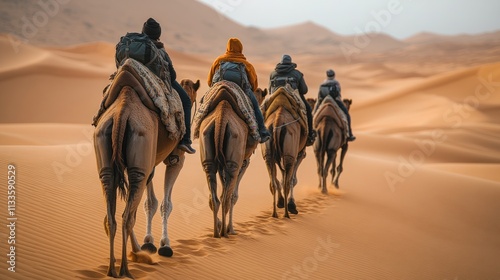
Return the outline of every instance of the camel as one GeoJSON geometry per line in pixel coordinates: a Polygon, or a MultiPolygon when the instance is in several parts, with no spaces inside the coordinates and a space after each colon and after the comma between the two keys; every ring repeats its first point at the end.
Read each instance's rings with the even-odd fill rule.
{"type": "MultiPolygon", "coordinates": [[[[122,85],[116,98],[103,113],[96,125],[94,136],[94,146],[97,163],[97,167],[106,203],[107,211],[104,221],[104,227],[109,239],[109,263],[107,275],[113,277],[118,277],[115,270],[114,243],[117,225],[115,218],[117,195],[117,191],[126,202],[125,208],[122,216],[122,252],[119,276],[133,278],[128,268],[127,251],[127,243],[130,236],[132,252],[136,253],[141,250],[133,229],[135,222],[137,209],[147,185],[148,191],[148,205],[153,205],[152,201],[156,200],[152,191],[152,180],[155,166],[163,162],[167,165],[165,176],[165,201],[170,202],[171,190],[184,161],[182,152],[175,149],[182,135],[178,133],[170,135],[165,127],[161,122],[151,99],[145,98],[145,91],[131,73],[124,71],[115,77],[116,84],[122,85]],[[177,157],[177,161],[171,159],[177,157]]],[[[171,211],[171,206],[163,208],[171,211]]],[[[166,219],[163,227],[166,229],[166,219]]]]}
{"type": "MultiPolygon", "coordinates": [[[[329,169],[332,176],[331,183],[339,190],[339,177],[343,170],[343,162],[348,149],[348,144],[345,125],[336,113],[333,105],[333,99],[325,99],[316,112],[314,116],[314,127],[317,132],[317,137],[313,147],[318,167],[317,171],[319,178],[319,187],[324,195],[328,193],[326,181],[329,169]],[[341,149],[341,153],[339,165],[336,167],[336,160],[338,149],[341,149]],[[338,125],[343,123],[343,127],[338,125]]],[[[348,111],[352,103],[352,99],[342,99],[348,111]]]]}
{"type": "MultiPolygon", "coordinates": [[[[201,121],[199,130],[200,140],[200,156],[202,165],[206,174],[207,183],[210,191],[209,204],[213,214],[213,237],[218,238],[236,234],[233,225],[233,210],[238,198],[238,192],[239,184],[250,162],[250,157],[258,145],[258,141],[251,136],[249,127],[242,116],[234,97],[226,88],[221,87],[216,94],[219,100],[217,104],[201,121]],[[222,185],[222,191],[220,201],[217,196],[217,172],[222,185]],[[218,217],[219,207],[222,207],[222,222],[218,217]],[[226,224],[226,219],[229,211],[229,219],[226,224]]],[[[267,93],[267,89],[257,89],[255,94],[260,104],[267,93]]]]}
{"type": "MultiPolygon", "coordinates": [[[[276,96],[267,107],[267,111],[264,113],[266,126],[272,134],[271,139],[262,145],[262,154],[266,164],[270,179],[270,190],[273,196],[273,212],[272,217],[278,218],[277,208],[285,208],[284,217],[290,218],[289,213],[298,214],[293,193],[293,189],[297,182],[296,174],[299,166],[306,155],[307,124],[305,126],[305,119],[299,122],[299,117],[294,112],[298,106],[297,102],[294,105],[290,99],[276,96]],[[282,176],[281,183],[277,178],[277,172],[276,165],[281,170],[282,176]],[[275,101],[279,105],[272,106],[275,101]],[[272,108],[278,108],[271,112],[272,108]]],[[[287,94],[285,88],[281,87],[276,90],[272,95],[287,94]]]]}

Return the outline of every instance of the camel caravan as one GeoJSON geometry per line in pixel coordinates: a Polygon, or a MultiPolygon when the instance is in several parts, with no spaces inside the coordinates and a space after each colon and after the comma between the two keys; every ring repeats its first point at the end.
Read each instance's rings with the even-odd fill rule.
{"type": "Polygon", "coordinates": [[[350,118],[347,112],[352,100],[341,106],[340,86],[329,72],[317,100],[306,100],[307,86],[301,73],[289,55],[284,55],[271,74],[269,88],[259,88],[255,69],[242,53],[244,47],[238,38],[230,38],[227,43],[226,52],[215,59],[210,69],[207,81],[209,86],[191,120],[191,110],[196,101],[200,80],[183,79],[179,84],[172,62],[160,40],[161,26],[151,17],[144,23],[142,32],[125,34],[116,46],[116,72],[110,76],[110,82],[103,92],[103,99],[93,121],[95,127],[94,144],[98,172],[107,209],[104,219],[104,228],[109,240],[109,263],[107,276],[134,278],[128,268],[127,244],[130,238],[133,260],[140,254],[148,263],[147,255],[157,253],[168,258],[173,255],[168,234],[168,219],[173,209],[171,196],[174,184],[182,169],[187,154],[193,154],[197,152],[192,146],[191,134],[198,140],[201,164],[205,172],[209,191],[209,206],[213,213],[213,237],[218,238],[234,234],[233,213],[238,197],[238,188],[250,163],[251,156],[260,144],[269,175],[269,185],[273,200],[273,218],[279,218],[277,208],[284,208],[284,217],[299,213],[292,191],[297,184],[297,171],[306,154],[306,147],[313,145],[318,165],[319,186],[323,193],[327,194],[326,177],[338,150],[342,148],[340,164],[335,178],[335,164],[331,169],[332,181],[338,189],[338,180],[349,142],[355,139],[350,128],[350,118]],[[152,232],[152,220],[159,207],[153,185],[154,168],[162,162],[166,165],[162,202],[160,206],[162,221],[162,235],[157,249],[152,232]],[[126,202],[122,218],[122,252],[119,273],[115,269],[114,243],[117,227],[115,215],[118,196],[126,202]],[[147,220],[144,241],[140,246],[134,231],[137,210],[145,191],[146,195],[144,204],[147,220]],[[221,193],[218,197],[218,180],[221,186],[221,193]],[[281,171],[281,180],[278,179],[277,169],[281,171]]]}

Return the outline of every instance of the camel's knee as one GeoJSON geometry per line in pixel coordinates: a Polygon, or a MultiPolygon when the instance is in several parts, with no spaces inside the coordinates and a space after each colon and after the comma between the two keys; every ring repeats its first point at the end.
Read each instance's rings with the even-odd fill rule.
{"type": "Polygon", "coordinates": [[[105,167],[101,169],[99,173],[99,178],[103,187],[105,193],[107,193],[107,194],[114,191],[115,185],[114,187],[114,182],[113,169],[110,167],[105,167]]]}
{"type": "Polygon", "coordinates": [[[217,169],[217,165],[210,161],[206,161],[202,163],[202,165],[204,170],[207,174],[216,173],[217,169]]]}
{"type": "Polygon", "coordinates": [[[128,174],[128,178],[129,184],[131,189],[137,188],[139,187],[141,183],[143,183],[146,178],[146,174],[137,168],[130,168],[127,170],[128,174]]]}
{"type": "Polygon", "coordinates": [[[297,157],[298,159],[302,159],[306,157],[306,152],[307,151],[304,150],[300,151],[297,157]]]}
{"type": "Polygon", "coordinates": [[[226,161],[225,167],[227,172],[231,173],[235,173],[239,171],[240,167],[236,162],[232,161],[226,161]]]}
{"type": "Polygon", "coordinates": [[[286,155],[284,155],[283,158],[283,165],[285,169],[289,169],[293,167],[296,161],[296,158],[292,156],[286,155]]]}
{"type": "Polygon", "coordinates": [[[274,158],[272,154],[271,153],[267,153],[263,155],[263,158],[266,163],[267,164],[269,165],[270,163],[274,163],[274,158]]]}
{"type": "Polygon", "coordinates": [[[247,168],[248,167],[250,163],[250,159],[245,159],[243,162],[242,167],[240,168],[244,169],[242,168],[247,168]]]}

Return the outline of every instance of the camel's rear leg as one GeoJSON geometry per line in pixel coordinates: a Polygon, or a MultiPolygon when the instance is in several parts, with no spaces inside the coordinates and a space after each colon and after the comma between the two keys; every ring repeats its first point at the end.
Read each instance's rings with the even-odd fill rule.
{"type": "Polygon", "coordinates": [[[207,184],[209,188],[210,192],[209,205],[213,213],[213,236],[216,238],[220,238],[220,223],[218,217],[218,213],[220,205],[220,202],[217,196],[217,179],[216,174],[218,168],[214,161],[215,152],[215,148],[213,144],[211,144],[209,139],[214,139],[213,132],[213,128],[204,133],[206,134],[200,140],[200,154],[202,165],[206,175],[207,184]]]}
{"type": "Polygon", "coordinates": [[[132,125],[129,129],[129,137],[124,143],[133,143],[134,147],[140,147],[143,149],[138,149],[131,147],[125,147],[125,152],[128,180],[128,189],[126,203],[122,218],[122,256],[120,272],[120,276],[124,276],[133,278],[128,268],[127,249],[127,242],[129,237],[135,238],[135,235],[131,235],[136,221],[136,216],[137,210],[149,179],[155,165],[156,138],[154,136],[147,134],[144,127],[137,127],[132,125]]]}
{"type": "Polygon", "coordinates": [[[297,173],[298,169],[303,159],[305,158],[306,154],[305,149],[298,153],[297,159],[294,165],[292,178],[290,184],[290,195],[288,201],[288,209],[290,213],[294,214],[298,214],[298,211],[296,207],[293,191],[294,191],[294,187],[298,184],[297,173]]]}
{"type": "Polygon", "coordinates": [[[236,233],[233,226],[233,212],[235,204],[236,204],[239,197],[238,191],[240,182],[247,168],[250,163],[250,159],[243,160],[243,164],[239,172],[235,188],[233,193],[231,197],[231,203],[229,213],[229,221],[227,229],[227,233],[233,235],[237,234],[236,233]]]}
{"type": "Polygon", "coordinates": [[[324,181],[325,179],[325,171],[324,167],[325,155],[325,151],[323,150],[322,143],[322,131],[318,129],[318,136],[314,144],[314,149],[317,165],[318,183],[319,181],[318,188],[322,189],[325,183],[324,181]]]}
{"type": "Polygon", "coordinates": [[[263,145],[262,151],[263,155],[267,168],[269,176],[269,187],[273,197],[273,210],[272,217],[278,218],[277,208],[284,208],[284,200],[281,194],[281,188],[280,183],[277,178],[277,173],[276,164],[275,164],[271,145],[269,143],[273,140],[270,140],[263,145]],[[279,198],[276,198],[278,194],[279,198]]]}
{"type": "Polygon", "coordinates": [[[116,235],[117,223],[115,218],[116,210],[116,183],[114,182],[114,178],[112,168],[108,167],[106,168],[102,168],[99,174],[105,198],[106,203],[107,213],[104,219],[104,225],[105,231],[109,239],[109,250],[110,254],[109,259],[109,264],[107,274],[107,276],[113,277],[117,277],[115,266],[114,247],[114,240],[116,235]]]}
{"type": "Polygon", "coordinates": [[[342,146],[341,151],[340,161],[338,166],[337,169],[337,175],[334,181],[333,181],[333,177],[332,176],[332,180],[334,184],[337,189],[339,189],[339,179],[340,175],[343,171],[343,162],[348,149],[348,145],[347,143],[342,146]]]}
{"type": "Polygon", "coordinates": [[[329,171],[329,169],[332,173],[332,180],[335,175],[336,157],[337,155],[335,150],[331,149],[330,148],[327,152],[327,160],[324,167],[324,173],[322,193],[324,194],[328,194],[327,183],[326,183],[329,171]]]}
{"type": "MultiPolygon", "coordinates": [[[[292,180],[293,176],[294,166],[296,160],[297,159],[293,157],[284,155],[286,156],[283,156],[283,160],[284,170],[282,175],[283,189],[285,202],[288,202],[288,198],[290,194],[292,184],[292,180]]],[[[285,203],[285,212],[284,216],[287,218],[290,218],[289,213],[289,203],[285,203]]]]}
{"type": "Polygon", "coordinates": [[[226,222],[227,215],[232,206],[232,200],[235,189],[237,184],[239,171],[242,165],[230,160],[226,160],[225,165],[223,169],[224,174],[222,182],[221,206],[221,212],[222,218],[220,232],[221,236],[228,237],[228,225],[226,222]]]}
{"type": "Polygon", "coordinates": [[[115,266],[114,245],[114,240],[116,235],[117,223],[115,217],[116,212],[117,192],[117,186],[118,186],[112,165],[112,157],[111,150],[112,152],[111,137],[112,122],[102,124],[102,129],[97,132],[94,136],[94,147],[96,155],[97,165],[99,174],[99,178],[101,183],[107,211],[104,221],[104,225],[105,231],[109,239],[109,264],[107,274],[106,276],[117,277],[115,266]]]}
{"type": "Polygon", "coordinates": [[[125,208],[123,214],[122,230],[123,234],[122,239],[122,259],[120,271],[120,275],[121,277],[125,276],[130,278],[134,278],[129,271],[128,267],[128,263],[126,249],[128,239],[132,231],[135,224],[136,218],[137,209],[141,200],[144,189],[146,185],[146,174],[139,168],[133,168],[128,168],[129,188],[127,200],[125,208]]]}

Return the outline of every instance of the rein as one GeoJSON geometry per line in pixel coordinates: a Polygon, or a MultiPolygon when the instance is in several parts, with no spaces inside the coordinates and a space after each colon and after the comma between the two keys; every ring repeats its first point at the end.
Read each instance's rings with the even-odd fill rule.
{"type": "Polygon", "coordinates": [[[275,127],[275,129],[278,129],[288,125],[296,122],[299,121],[299,118],[295,119],[295,120],[284,124],[279,126],[275,127]]]}

